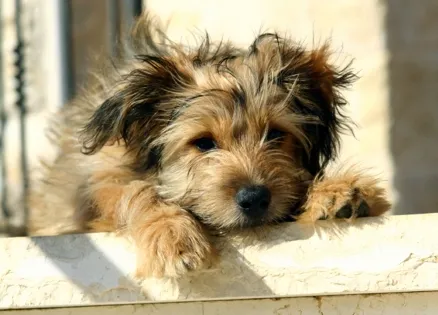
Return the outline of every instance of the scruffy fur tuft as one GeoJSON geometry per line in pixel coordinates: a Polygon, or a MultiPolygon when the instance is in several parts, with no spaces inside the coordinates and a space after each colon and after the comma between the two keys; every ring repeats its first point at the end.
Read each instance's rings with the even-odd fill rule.
{"type": "Polygon", "coordinates": [[[93,231],[117,231],[131,238],[138,248],[138,274],[144,276],[179,276],[190,270],[202,268],[215,261],[216,254],[209,237],[209,231],[227,231],[291,220],[314,222],[319,219],[344,218],[381,215],[389,209],[389,204],[376,179],[352,170],[330,177],[324,175],[327,164],[335,158],[338,150],[341,132],[349,129],[349,120],[341,113],[346,102],[341,92],[357,78],[349,67],[338,68],[329,63],[330,51],[328,43],[309,50],[290,39],[271,33],[260,34],[248,49],[235,48],[232,43],[214,43],[206,36],[197,48],[190,48],[170,41],[148,15],[143,15],[137,21],[123,58],[108,71],[102,71],[98,85],[63,108],[52,125],[51,135],[60,153],[53,162],[46,164],[43,179],[33,190],[30,197],[31,205],[30,228],[33,235],[41,235],[93,231]]]}

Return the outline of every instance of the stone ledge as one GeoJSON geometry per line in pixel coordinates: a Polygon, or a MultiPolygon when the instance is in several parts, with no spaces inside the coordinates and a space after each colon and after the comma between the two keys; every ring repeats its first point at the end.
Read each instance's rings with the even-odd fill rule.
{"type": "Polygon", "coordinates": [[[434,237],[438,224],[438,214],[359,219],[352,226],[345,223],[331,224],[323,221],[314,229],[303,229],[292,223],[279,225],[265,231],[238,237],[234,236],[217,242],[222,251],[222,262],[218,267],[180,280],[147,279],[141,283],[134,281],[130,275],[134,271],[135,257],[132,246],[125,240],[110,234],[92,234],[29,238],[10,238],[0,239],[0,308],[44,307],[136,302],[225,298],[230,299],[246,297],[312,296],[331,295],[410,292],[417,291],[438,291],[438,238],[434,237]]]}
{"type": "Polygon", "coordinates": [[[116,315],[143,314],[166,315],[180,314],[195,315],[239,315],[243,314],[260,315],[288,315],[293,314],[316,315],[349,315],[353,314],[382,315],[436,315],[438,310],[437,292],[411,292],[407,293],[396,293],[363,295],[359,294],[355,295],[320,296],[306,297],[251,298],[245,299],[228,299],[192,301],[157,302],[151,303],[109,304],[61,307],[53,307],[41,309],[35,308],[25,308],[6,311],[6,315],[41,315],[43,311],[45,315],[63,315],[67,314],[82,315],[116,315]]]}

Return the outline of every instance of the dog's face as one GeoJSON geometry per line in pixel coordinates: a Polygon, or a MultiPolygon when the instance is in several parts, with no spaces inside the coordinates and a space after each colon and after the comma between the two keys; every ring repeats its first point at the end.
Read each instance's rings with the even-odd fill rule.
{"type": "MultiPolygon", "coordinates": [[[[328,46],[308,51],[296,44],[272,34],[265,34],[258,37],[247,51],[236,49],[227,43],[216,47],[207,40],[196,50],[187,50],[175,45],[159,47],[152,44],[153,53],[138,55],[131,65],[132,70],[120,80],[120,87],[96,111],[84,129],[84,150],[89,155],[105,145],[120,139],[126,147],[131,163],[129,167],[140,174],[157,176],[157,193],[167,201],[176,203],[191,212],[207,225],[223,229],[256,225],[280,220],[288,216],[305,194],[308,181],[322,171],[327,163],[336,153],[340,130],[346,126],[346,120],[338,111],[345,102],[338,91],[354,79],[354,74],[347,68],[338,71],[327,62],[328,46]]],[[[147,32],[146,28],[137,28],[137,32],[147,32]]]]}

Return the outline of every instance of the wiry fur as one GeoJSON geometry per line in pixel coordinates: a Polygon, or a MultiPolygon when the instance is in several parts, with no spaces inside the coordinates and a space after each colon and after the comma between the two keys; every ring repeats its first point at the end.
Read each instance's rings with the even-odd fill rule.
{"type": "Polygon", "coordinates": [[[116,65],[111,73],[102,74],[97,87],[64,108],[56,117],[57,123],[53,125],[52,135],[60,153],[54,162],[47,165],[43,181],[32,192],[31,230],[33,234],[52,234],[89,231],[119,231],[132,238],[138,248],[138,270],[141,275],[176,276],[214,261],[215,253],[205,228],[224,231],[260,224],[267,224],[295,218],[313,222],[323,217],[333,219],[342,208],[342,217],[380,215],[390,207],[375,179],[352,171],[330,178],[323,176],[327,163],[337,155],[340,133],[348,128],[348,119],[340,113],[345,103],[340,91],[352,83],[356,77],[349,67],[338,69],[329,63],[329,44],[309,51],[291,40],[273,33],[259,35],[247,50],[236,48],[230,43],[213,44],[207,35],[196,50],[168,41],[162,32],[155,28],[147,16],[141,16],[134,28],[128,54],[116,65]],[[273,195],[267,214],[257,221],[250,221],[236,206],[235,195],[240,186],[249,185],[265,185],[273,195]],[[194,144],[202,137],[216,141],[217,149],[201,153],[194,144]],[[282,136],[269,138],[273,130],[282,136]]]}

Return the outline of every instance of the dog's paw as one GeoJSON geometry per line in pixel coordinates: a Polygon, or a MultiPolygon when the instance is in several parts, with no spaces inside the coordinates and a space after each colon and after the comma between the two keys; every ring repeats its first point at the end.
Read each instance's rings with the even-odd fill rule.
{"type": "Polygon", "coordinates": [[[184,275],[188,272],[210,267],[216,259],[216,253],[207,236],[198,222],[188,214],[178,209],[174,211],[169,210],[151,215],[145,223],[141,235],[137,235],[138,258],[137,261],[137,277],[179,277],[184,275]]]}
{"type": "Polygon", "coordinates": [[[298,221],[307,222],[312,222],[322,219],[351,219],[359,217],[378,216],[384,213],[390,209],[390,204],[385,195],[385,190],[378,186],[378,181],[374,178],[366,175],[349,173],[344,175],[322,180],[314,183],[310,189],[306,201],[304,205],[302,214],[298,217],[298,221]]]}

